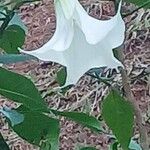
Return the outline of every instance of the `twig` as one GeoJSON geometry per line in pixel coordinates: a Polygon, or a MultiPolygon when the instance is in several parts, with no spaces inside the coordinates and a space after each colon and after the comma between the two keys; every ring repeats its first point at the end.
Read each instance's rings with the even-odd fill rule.
{"type": "MultiPolygon", "coordinates": [[[[96,79],[101,82],[102,82],[108,86],[111,87],[112,85],[106,80],[102,78],[97,75],[95,75],[90,73],[86,73],[86,75],[91,76],[91,77],[96,79]]],[[[108,78],[108,80],[109,80],[109,79],[108,78]]]]}
{"type": "Polygon", "coordinates": [[[75,110],[84,105],[88,97],[90,96],[100,88],[100,86],[97,87],[91,91],[89,92],[81,98],[82,99],[73,105],[72,106],[70,110],[71,111],[75,110]]]}
{"type": "MultiPolygon", "coordinates": [[[[137,104],[133,95],[131,89],[128,77],[125,69],[121,68],[120,71],[121,69],[122,82],[124,89],[127,100],[132,104],[134,108],[134,112],[136,117],[136,122],[139,128],[139,130],[141,137],[141,145],[143,149],[144,150],[149,150],[149,146],[147,133],[145,128],[143,124],[142,123],[142,117],[138,104],[137,104]]],[[[122,47],[121,47],[119,48],[118,49],[118,57],[120,61],[124,64],[124,56],[122,47]]]]}

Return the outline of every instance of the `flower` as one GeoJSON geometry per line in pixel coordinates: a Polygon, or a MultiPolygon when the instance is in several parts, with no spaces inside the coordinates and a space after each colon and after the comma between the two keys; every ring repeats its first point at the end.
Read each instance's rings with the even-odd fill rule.
{"type": "Polygon", "coordinates": [[[67,67],[67,77],[65,85],[74,84],[78,81],[81,76],[90,69],[93,68],[105,66],[112,68],[114,68],[121,65],[121,64],[113,55],[112,49],[117,47],[121,45],[124,40],[125,24],[121,16],[120,12],[121,6],[121,2],[120,2],[117,13],[115,16],[108,20],[98,20],[88,15],[87,13],[78,1],[79,0],[55,0],[56,24],[56,30],[52,38],[45,44],[40,48],[36,50],[32,51],[26,51],[22,50],[20,51],[34,56],[44,61],[52,61],[63,65],[67,67]]]}

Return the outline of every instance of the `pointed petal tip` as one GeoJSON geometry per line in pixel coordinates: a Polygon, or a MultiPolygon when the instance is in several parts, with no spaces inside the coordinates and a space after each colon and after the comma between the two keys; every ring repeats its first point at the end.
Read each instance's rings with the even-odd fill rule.
{"type": "Polygon", "coordinates": [[[21,53],[25,53],[25,54],[29,52],[22,49],[19,47],[18,48],[19,52],[21,53]]]}
{"type": "Polygon", "coordinates": [[[37,57],[33,55],[33,51],[28,51],[24,50],[19,47],[18,48],[19,52],[25,54],[30,55],[32,55],[30,56],[37,57]]]}
{"type": "Polygon", "coordinates": [[[19,46],[18,49],[19,51],[23,51],[22,50],[19,46]]]}
{"type": "Polygon", "coordinates": [[[75,13],[76,12],[75,20],[76,20],[78,25],[84,34],[86,38],[86,40],[89,44],[94,45],[98,43],[104,39],[104,38],[108,37],[110,32],[112,32],[115,27],[119,28],[123,29],[124,28],[122,24],[123,24],[122,21],[123,21],[120,13],[122,2],[122,0],[119,3],[118,7],[117,14],[110,19],[108,20],[99,20],[92,17],[87,14],[87,13],[79,2],[77,4],[76,9],[75,13]],[[120,26],[118,27],[117,26],[118,23],[120,23],[120,26]]]}

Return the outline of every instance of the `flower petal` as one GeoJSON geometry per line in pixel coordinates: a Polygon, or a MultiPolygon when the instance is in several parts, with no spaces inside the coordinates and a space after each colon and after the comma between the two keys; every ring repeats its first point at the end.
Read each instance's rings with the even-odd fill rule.
{"type": "Polygon", "coordinates": [[[18,48],[20,52],[31,55],[38,58],[39,59],[43,61],[50,61],[58,63],[63,65],[66,66],[65,60],[63,55],[63,51],[55,51],[47,48],[46,50],[45,46],[44,44],[44,46],[38,49],[31,51],[26,51],[19,48],[18,48]]]}
{"type": "Polygon", "coordinates": [[[32,51],[26,51],[22,50],[19,48],[20,51],[27,54],[32,55],[36,57],[41,60],[46,61],[51,61],[65,65],[65,62],[62,56],[61,50],[62,51],[64,51],[69,48],[70,44],[71,44],[74,32],[73,27],[73,20],[67,20],[64,15],[61,5],[59,1],[57,1],[55,2],[56,20],[56,30],[52,38],[45,44],[40,48],[32,51]]]}
{"type": "Polygon", "coordinates": [[[74,32],[73,29],[73,20],[67,20],[65,17],[63,10],[59,1],[56,1],[55,4],[56,20],[56,30],[53,36],[50,41],[45,44],[45,47],[58,51],[63,51],[67,49],[70,45],[73,37],[74,32]]]}
{"type": "MultiPolygon", "coordinates": [[[[92,17],[88,15],[86,11],[84,9],[79,2],[77,2],[76,7],[75,15],[75,19],[81,29],[84,33],[86,37],[86,40],[91,44],[95,44],[97,43],[107,36],[112,36],[112,34],[109,35],[110,31],[111,32],[114,34],[113,37],[109,38],[111,41],[110,43],[114,43],[113,42],[115,38],[115,42],[119,39],[119,42],[118,43],[124,42],[123,41],[123,39],[121,37],[120,40],[119,37],[120,35],[118,34],[117,29],[118,29],[121,31],[119,32],[122,36],[123,34],[121,33],[124,33],[125,27],[124,23],[121,17],[120,11],[121,7],[121,2],[120,2],[117,14],[109,20],[99,20],[92,17]],[[116,30],[114,30],[114,28],[115,26],[116,30]],[[115,37],[114,36],[115,34],[115,37]]],[[[121,44],[114,44],[115,45],[119,45],[121,44]]]]}
{"type": "Polygon", "coordinates": [[[112,49],[111,45],[110,45],[105,42],[108,38],[101,40],[98,44],[94,45],[89,44],[86,40],[84,34],[79,28],[76,24],[75,27],[75,32],[74,37],[72,43],[68,49],[60,52],[48,49],[39,48],[38,50],[32,51],[21,51],[34,56],[42,60],[47,61],[53,61],[63,65],[67,67],[67,77],[65,85],[66,86],[70,84],[76,84],[76,83],[82,75],[90,69],[93,68],[99,67],[106,66],[110,68],[115,68],[118,66],[122,66],[122,64],[113,56],[112,49]]]}
{"type": "Polygon", "coordinates": [[[120,2],[119,6],[119,10],[116,15],[116,19],[117,19],[116,23],[110,32],[108,33],[106,42],[110,44],[112,46],[112,50],[113,49],[121,45],[123,42],[125,38],[125,24],[120,14],[121,2],[120,2]]]}
{"type": "Polygon", "coordinates": [[[124,32],[125,26],[120,14],[120,9],[121,3],[119,6],[119,10],[117,14],[112,19],[105,21],[101,21],[93,18],[88,15],[84,10],[81,5],[77,2],[78,6],[75,14],[75,19],[77,23],[73,24],[73,19],[67,20],[65,17],[59,1],[54,4],[56,7],[56,13],[58,22],[57,23],[57,28],[55,33],[52,39],[47,43],[37,50],[35,51],[22,51],[38,58],[45,61],[53,61],[61,64],[67,67],[67,77],[65,86],[71,84],[75,84],[83,74],[89,70],[89,69],[94,68],[106,66],[110,68],[115,68],[123,65],[113,56],[112,49],[118,46],[123,43],[124,37],[124,32]],[[66,37],[69,39],[69,43],[66,48],[63,43],[66,41],[66,37]],[[67,30],[69,36],[71,31],[71,36],[67,37],[67,30]],[[63,30],[66,29],[64,37],[63,30]],[[73,27],[75,31],[73,37],[73,27]]]}
{"type": "Polygon", "coordinates": [[[65,65],[65,62],[61,52],[64,51],[69,48],[72,41],[73,36],[74,32],[73,27],[73,20],[67,20],[64,15],[61,5],[59,1],[57,1],[55,2],[56,20],[56,30],[52,38],[45,44],[40,48],[32,51],[25,51],[19,48],[20,52],[26,53],[27,54],[32,55],[36,57],[41,60],[46,61],[51,61],[65,65]]]}
{"type": "Polygon", "coordinates": [[[66,84],[64,85],[74,84],[78,81],[81,76],[90,69],[93,68],[99,67],[106,66],[110,68],[115,68],[118,66],[122,66],[122,64],[113,56],[112,49],[111,45],[110,45],[105,42],[108,39],[103,39],[102,41],[95,45],[92,45],[87,42],[83,33],[79,28],[78,26],[75,26],[75,33],[72,44],[71,45],[69,49],[63,52],[64,54],[64,58],[66,62],[67,71],[67,75],[66,84]]]}
{"type": "Polygon", "coordinates": [[[62,8],[66,18],[69,19],[71,18],[74,12],[75,8],[75,3],[76,5],[75,0],[59,0],[61,4],[62,8]]]}
{"type": "MultiPolygon", "coordinates": [[[[55,4],[56,20],[56,30],[53,36],[47,43],[42,46],[40,50],[43,50],[43,54],[45,52],[46,54],[47,50],[62,51],[66,50],[70,45],[71,44],[74,32],[73,29],[73,20],[67,20],[64,15],[61,5],[59,1],[56,1],[55,4]]],[[[47,57],[46,59],[48,59],[47,57]]]]}

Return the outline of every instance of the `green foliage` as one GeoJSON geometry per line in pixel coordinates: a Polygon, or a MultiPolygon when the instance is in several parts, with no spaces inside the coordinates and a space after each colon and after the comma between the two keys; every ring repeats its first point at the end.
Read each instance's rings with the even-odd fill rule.
{"type": "MultiPolygon", "coordinates": [[[[132,150],[142,150],[141,146],[135,141],[131,139],[129,146],[129,149],[132,150]]],[[[118,145],[120,144],[118,142],[114,142],[114,143],[110,145],[109,150],[119,150],[118,145]]]]}
{"type": "Polygon", "coordinates": [[[2,135],[0,132],[0,150],[10,150],[2,135]]]}
{"type": "Polygon", "coordinates": [[[101,125],[100,121],[95,118],[95,117],[87,115],[87,114],[80,112],[64,112],[66,111],[62,112],[58,111],[54,110],[56,111],[53,110],[54,114],[66,117],[81,124],[82,125],[87,127],[95,131],[102,131],[101,125]]]}
{"type": "Polygon", "coordinates": [[[31,60],[31,59],[38,60],[34,57],[29,55],[25,55],[13,54],[3,54],[5,55],[0,55],[0,63],[4,64],[8,64],[21,62],[31,60]]]}
{"type": "Polygon", "coordinates": [[[13,17],[10,21],[8,25],[17,25],[21,27],[25,32],[26,34],[28,30],[24,23],[22,21],[20,17],[16,12],[13,17]]]}
{"type": "MultiPolygon", "coordinates": [[[[15,101],[24,104],[16,110],[6,110],[0,111],[10,120],[11,124],[9,123],[15,132],[20,136],[28,141],[29,142],[38,145],[40,144],[42,139],[45,142],[42,142],[41,146],[43,150],[47,150],[49,146],[53,150],[57,150],[58,148],[59,126],[58,120],[49,117],[43,114],[42,112],[48,112],[47,108],[45,104],[37,90],[32,82],[25,77],[2,68],[0,68],[0,94],[15,101]],[[23,119],[20,120],[18,117],[18,114],[23,115],[23,119]],[[22,106],[26,106],[28,108],[26,108],[22,106]]],[[[74,112],[66,112],[52,111],[57,115],[59,115],[64,116],[92,129],[96,130],[101,131],[101,125],[99,121],[95,118],[86,114],[82,113],[74,112]]]]}
{"type": "Polygon", "coordinates": [[[18,53],[18,47],[22,47],[23,43],[24,45],[25,37],[25,32],[20,26],[16,25],[11,25],[7,28],[6,28],[0,36],[0,48],[1,48],[5,51],[10,54],[13,53],[13,54],[18,53]]]}
{"type": "MultiPolygon", "coordinates": [[[[0,94],[9,99],[22,104],[19,108],[15,110],[5,109],[0,109],[0,110],[7,118],[9,124],[16,133],[21,137],[31,143],[40,146],[41,150],[59,150],[59,120],[52,118],[44,113],[49,113],[48,109],[40,94],[33,83],[25,77],[7,70],[0,67],[0,94]]],[[[102,114],[108,126],[109,126],[124,150],[132,149],[141,150],[141,148],[135,141],[131,140],[134,117],[133,113],[133,109],[129,103],[115,91],[113,89],[105,100],[102,107],[102,114]]],[[[17,14],[15,14],[9,22],[1,33],[0,38],[0,46],[8,55],[0,55],[0,63],[6,64],[15,63],[32,59],[36,59],[30,56],[24,55],[16,55],[18,52],[18,47],[22,47],[24,43],[25,39],[25,34],[27,31],[27,29],[17,14]]],[[[103,131],[100,121],[93,117],[81,112],[63,112],[52,110],[55,115],[63,116],[72,120],[95,131],[99,132],[103,131]]],[[[62,87],[65,83],[67,74],[64,66],[57,74],[56,80],[62,87]]],[[[34,0],[11,0],[12,8],[18,9],[22,4],[27,2],[36,1],[34,0]]],[[[126,2],[130,2],[140,6],[147,3],[146,7],[150,9],[150,0],[125,0],[126,2]]],[[[9,150],[8,146],[5,142],[1,134],[0,135],[0,150],[9,150]]],[[[110,150],[117,150],[118,141],[111,145],[110,150]]],[[[84,147],[79,150],[96,150],[96,148],[92,147],[84,147]]],[[[107,81],[103,80],[99,78],[99,80],[105,82],[107,85],[107,81]]],[[[10,5],[10,4],[5,3],[5,6],[10,5]]],[[[0,17],[5,18],[5,14],[0,17]]],[[[65,87],[61,92],[65,92],[65,87]]],[[[3,4],[2,7],[0,5],[0,9],[3,8],[3,4]]],[[[98,78],[98,76],[95,77],[98,78]]]]}
{"type": "Polygon", "coordinates": [[[43,146],[44,144],[48,146],[49,144],[49,150],[51,147],[51,150],[58,150],[59,128],[59,122],[57,119],[51,118],[46,115],[39,112],[33,112],[33,111],[21,106],[16,110],[20,113],[24,115],[24,121],[19,124],[12,126],[13,130],[21,137],[31,143],[36,145],[40,146],[41,143],[45,143],[41,145],[43,146]]]}
{"type": "Polygon", "coordinates": [[[65,83],[67,74],[66,71],[66,67],[64,67],[58,71],[57,74],[56,80],[60,86],[63,86],[65,83]]]}
{"type": "Polygon", "coordinates": [[[102,113],[103,117],[107,124],[112,130],[113,133],[116,137],[124,150],[128,150],[128,148],[132,135],[133,130],[133,126],[134,118],[133,109],[129,102],[128,102],[115,91],[113,89],[108,96],[106,98],[103,103],[102,109],[102,113]]]}
{"type": "Polygon", "coordinates": [[[7,70],[0,67],[0,94],[16,102],[21,103],[27,107],[28,108],[32,108],[30,109],[35,110],[47,112],[47,107],[41,96],[35,86],[30,80],[23,76],[7,70]]]}
{"type": "Polygon", "coordinates": [[[118,150],[118,145],[119,143],[118,142],[114,142],[114,143],[110,145],[109,150],[118,150]]]}
{"type": "Polygon", "coordinates": [[[129,2],[139,6],[146,4],[144,7],[146,8],[150,8],[150,0],[126,0],[124,1],[129,2]]]}

